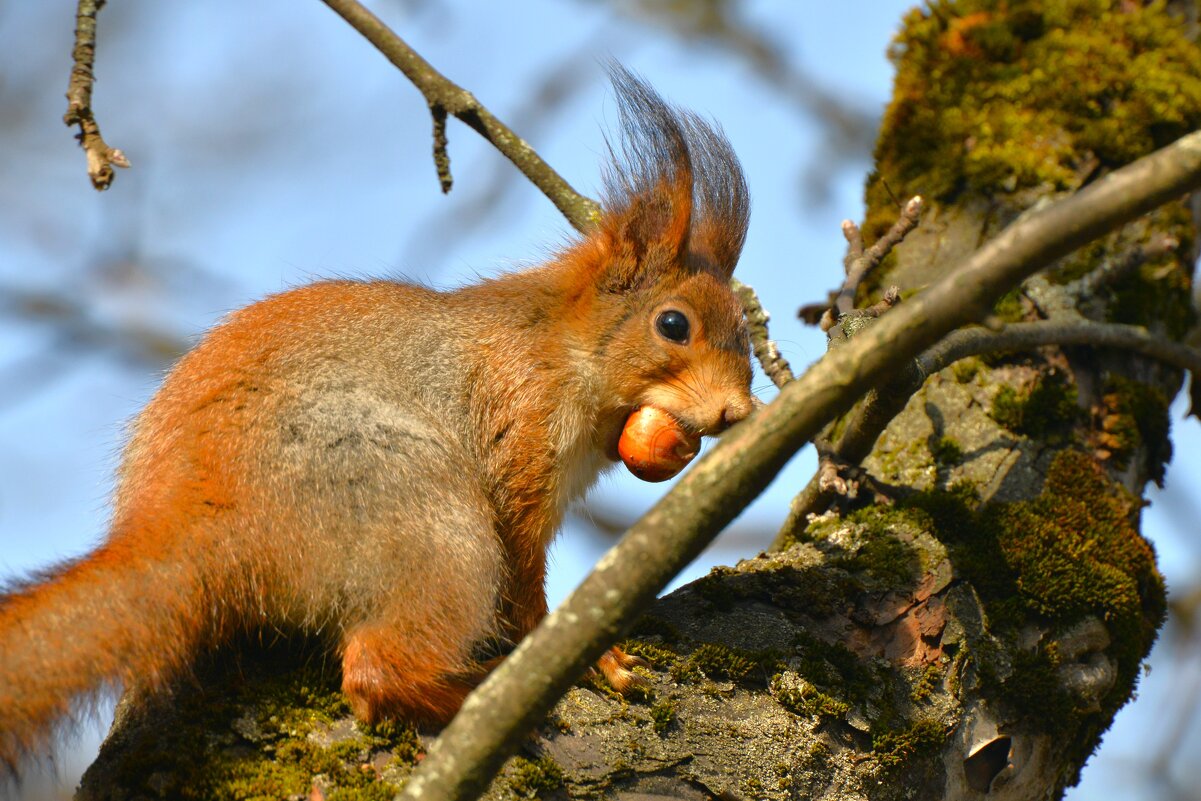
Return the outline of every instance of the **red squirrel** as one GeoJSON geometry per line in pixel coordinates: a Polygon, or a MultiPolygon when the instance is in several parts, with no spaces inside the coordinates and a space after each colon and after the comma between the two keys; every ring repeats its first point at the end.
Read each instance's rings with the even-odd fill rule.
{"type": "MultiPolygon", "coordinates": [[[[260,630],[300,631],[324,637],[342,664],[342,689],[359,719],[445,723],[491,666],[475,656],[482,641],[518,642],[546,616],[545,554],[567,508],[615,461],[624,422],[641,406],[665,410],[690,436],[715,435],[751,412],[749,344],[742,311],[728,284],[745,238],[749,209],[745,178],[726,138],[705,120],[668,105],[641,80],[614,68],[623,137],[605,177],[603,211],[590,231],[542,265],[447,292],[396,281],[326,281],[283,292],[233,313],[180,360],[134,423],[119,471],[110,534],[95,551],[0,594],[0,763],[9,766],[47,746],[50,731],[79,701],[123,684],[151,691],[167,686],[201,651],[260,630]]],[[[635,660],[613,647],[597,665],[618,691],[631,686],[635,660]]]]}

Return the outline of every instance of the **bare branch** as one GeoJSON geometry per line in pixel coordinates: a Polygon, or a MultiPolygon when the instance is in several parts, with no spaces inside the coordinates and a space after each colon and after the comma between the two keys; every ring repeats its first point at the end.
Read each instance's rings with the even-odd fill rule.
{"type": "Polygon", "coordinates": [[[67,93],[68,109],[64,116],[64,123],[69,126],[78,125],[80,130],[77,138],[86,155],[88,173],[95,189],[102,190],[109,188],[114,178],[114,167],[129,168],[130,162],[120,149],[109,146],[102,137],[91,106],[94,77],[93,69],[96,37],[96,17],[107,0],[79,0],[77,7],[75,41],[72,53],[73,63],[67,93]]]}
{"type": "Polygon", "coordinates": [[[848,255],[846,261],[846,279],[835,300],[835,309],[841,315],[854,309],[857,290],[867,276],[918,224],[923,205],[922,197],[916,195],[906,203],[899,217],[886,234],[864,252],[862,235],[857,226],[849,220],[843,222],[843,231],[848,240],[848,255]]]}
{"type": "MultiPolygon", "coordinates": [[[[435,140],[438,132],[437,116],[439,109],[454,116],[476,131],[505,156],[541,191],[553,202],[573,227],[580,231],[589,229],[599,217],[599,208],[595,202],[577,192],[525,142],[493,115],[469,92],[443,76],[375,15],[355,0],[323,0],[326,4],[360,33],[392,63],[422,92],[435,116],[435,140]]],[[[439,155],[445,155],[445,144],[435,141],[435,157],[444,192],[449,186],[449,160],[441,161],[439,155]]]]}
{"type": "Polygon", "coordinates": [[[731,279],[731,285],[742,304],[747,321],[754,353],[765,373],[779,389],[794,379],[790,365],[780,352],[775,342],[770,339],[767,324],[771,317],[763,308],[753,288],[735,279],[731,279]]]}
{"type": "MultiPolygon", "coordinates": [[[[848,243],[844,264],[846,278],[839,289],[830,293],[827,302],[806,304],[798,310],[798,317],[807,324],[820,326],[822,331],[830,331],[839,321],[840,317],[853,311],[858,289],[867,276],[918,224],[922,208],[922,198],[916,195],[906,203],[901,215],[888,232],[865,251],[863,237],[859,226],[849,219],[842,221],[841,230],[848,243]]],[[[889,306],[896,302],[898,295],[886,300],[889,306]]]]}
{"type": "Polygon", "coordinates": [[[447,112],[444,106],[432,105],[430,108],[433,126],[433,156],[442,192],[448,194],[453,186],[453,178],[450,168],[450,157],[447,149],[448,141],[446,127],[447,112]]]}
{"type": "Polygon", "coordinates": [[[1053,260],[1166,201],[1201,186],[1201,132],[1196,132],[1091,184],[1079,193],[1019,220],[977,251],[963,266],[880,319],[846,345],[829,352],[805,374],[782,389],[777,399],[731,430],[603,559],[563,605],[547,617],[469,698],[412,775],[401,798],[464,799],[478,797],[508,755],[584,669],[628,627],[648,602],[751,500],[758,495],[795,452],[831,418],[847,409],[870,387],[888,378],[949,332],[986,315],[996,297],[1053,260]]]}
{"type": "Polygon", "coordinates": [[[841,225],[841,230],[848,244],[846,256],[844,258],[844,273],[849,276],[852,272],[855,262],[862,258],[864,253],[864,241],[860,227],[852,219],[845,219],[841,225]]]}
{"type": "Polygon", "coordinates": [[[1141,354],[1197,375],[1201,368],[1201,352],[1189,346],[1154,336],[1140,326],[1086,322],[1033,322],[1009,324],[999,331],[971,328],[954,332],[919,357],[918,366],[927,375],[938,371],[960,359],[985,353],[1026,350],[1049,345],[1086,345],[1093,348],[1117,348],[1141,354]]]}

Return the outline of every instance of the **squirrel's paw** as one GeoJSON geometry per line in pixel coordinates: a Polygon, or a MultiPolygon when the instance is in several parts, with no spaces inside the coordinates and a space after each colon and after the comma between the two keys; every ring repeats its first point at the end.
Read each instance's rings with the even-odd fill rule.
{"type": "Polygon", "coordinates": [[[611,686],[618,692],[624,695],[637,688],[644,689],[649,687],[649,681],[632,670],[636,667],[649,668],[649,663],[644,659],[626,653],[614,645],[597,661],[597,666],[611,686]]]}

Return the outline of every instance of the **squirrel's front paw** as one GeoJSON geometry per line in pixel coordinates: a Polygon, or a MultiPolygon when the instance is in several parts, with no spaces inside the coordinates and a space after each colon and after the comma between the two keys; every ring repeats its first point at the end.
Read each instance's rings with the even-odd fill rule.
{"type": "Polygon", "coordinates": [[[597,662],[597,666],[611,686],[618,692],[625,695],[636,688],[645,689],[649,687],[649,681],[632,670],[636,667],[649,668],[649,663],[644,659],[626,653],[616,646],[612,646],[597,662]]]}

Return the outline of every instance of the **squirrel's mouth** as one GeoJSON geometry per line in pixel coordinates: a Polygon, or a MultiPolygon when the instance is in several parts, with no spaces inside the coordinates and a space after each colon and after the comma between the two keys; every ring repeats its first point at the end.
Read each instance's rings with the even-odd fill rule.
{"type": "Polygon", "coordinates": [[[603,444],[605,457],[612,462],[617,462],[621,460],[619,452],[619,444],[626,421],[636,407],[622,408],[613,415],[613,422],[607,425],[603,437],[603,444]]]}

